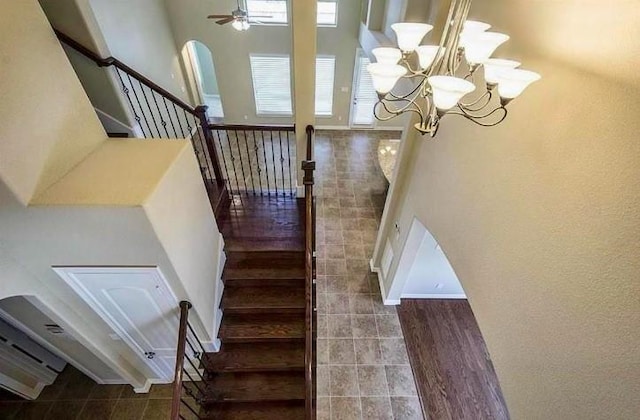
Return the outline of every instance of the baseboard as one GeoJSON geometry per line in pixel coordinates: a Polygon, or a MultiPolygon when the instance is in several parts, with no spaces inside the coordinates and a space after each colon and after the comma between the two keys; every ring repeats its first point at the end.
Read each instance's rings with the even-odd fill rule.
{"type": "Polygon", "coordinates": [[[388,127],[384,126],[366,127],[351,127],[347,125],[316,125],[315,128],[317,130],[326,130],[331,131],[338,130],[342,131],[347,130],[359,130],[380,131],[403,131],[405,127],[388,127]]]}
{"type": "Polygon", "coordinates": [[[379,131],[404,131],[404,127],[394,127],[378,126],[374,128],[374,130],[379,131]]]}
{"type": "Polygon", "coordinates": [[[347,125],[340,126],[338,125],[315,125],[314,129],[319,130],[350,130],[350,127],[347,125]]]}
{"type": "Polygon", "coordinates": [[[98,115],[98,116],[106,131],[111,132],[127,132],[130,136],[135,137],[139,132],[133,127],[131,127],[117,119],[111,115],[99,109],[94,107],[94,109],[98,115]]]}
{"type": "Polygon", "coordinates": [[[224,251],[224,239],[221,233],[219,235],[219,239],[218,244],[219,248],[218,265],[218,272],[216,278],[216,287],[217,293],[215,299],[216,316],[215,321],[214,329],[212,334],[213,340],[207,343],[210,345],[211,351],[216,352],[220,351],[220,341],[218,336],[223,314],[220,308],[221,303],[224,291],[224,283],[222,279],[223,270],[226,263],[226,254],[224,251]]]}
{"type": "Polygon", "coordinates": [[[370,259],[369,264],[371,272],[376,273],[378,278],[380,291],[383,302],[383,304],[388,306],[395,305],[400,305],[400,300],[387,299],[386,292],[384,285],[384,281],[380,267],[374,266],[373,259],[370,259]]]}
{"type": "Polygon", "coordinates": [[[299,198],[304,198],[305,196],[305,187],[303,186],[297,186],[296,189],[296,197],[299,198]]]}
{"type": "Polygon", "coordinates": [[[403,294],[400,298],[415,299],[467,299],[466,295],[462,294],[403,294]]]}

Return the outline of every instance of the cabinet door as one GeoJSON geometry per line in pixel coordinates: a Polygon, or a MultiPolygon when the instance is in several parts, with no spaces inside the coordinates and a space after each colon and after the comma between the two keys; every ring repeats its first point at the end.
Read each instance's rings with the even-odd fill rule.
{"type": "Polygon", "coordinates": [[[161,273],[157,267],[122,268],[112,267],[55,267],[54,269],[103,320],[113,329],[115,333],[131,347],[156,375],[156,379],[169,382],[173,380],[178,326],[178,302],[161,273]]]}

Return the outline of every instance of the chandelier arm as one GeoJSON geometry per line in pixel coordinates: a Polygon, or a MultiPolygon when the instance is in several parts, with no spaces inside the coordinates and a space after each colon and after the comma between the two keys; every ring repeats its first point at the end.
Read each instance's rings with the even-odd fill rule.
{"type": "Polygon", "coordinates": [[[505,107],[502,106],[495,109],[489,113],[483,116],[474,116],[470,114],[463,112],[465,111],[459,112],[451,111],[446,114],[448,114],[461,116],[474,123],[480,126],[487,127],[492,127],[497,125],[501,123],[506,117],[508,112],[505,107]],[[484,123],[479,120],[489,117],[500,110],[504,111],[501,118],[496,121],[492,123],[484,123]]]}
{"type": "Polygon", "coordinates": [[[419,115],[420,119],[420,124],[424,125],[425,120],[424,115],[421,109],[414,103],[410,103],[409,105],[414,105],[416,109],[413,109],[406,107],[401,111],[393,110],[388,109],[387,105],[382,101],[378,101],[374,107],[374,110],[373,110],[375,118],[381,121],[388,121],[394,118],[404,112],[413,112],[419,115]],[[377,110],[380,103],[386,112],[392,115],[385,117],[379,116],[377,110]]]}
{"type": "Polygon", "coordinates": [[[448,59],[448,55],[450,51],[446,49],[447,45],[449,30],[450,32],[451,23],[453,19],[455,7],[457,0],[453,0],[452,4],[450,6],[447,17],[440,40],[438,53],[430,71],[428,74],[430,75],[434,73],[439,74],[443,74],[443,68],[445,64],[448,59]]]}
{"type": "Polygon", "coordinates": [[[396,114],[397,115],[401,114],[401,113],[409,110],[412,105],[422,112],[420,108],[416,103],[417,97],[410,99],[405,99],[389,100],[385,99],[378,101],[382,103],[384,107],[387,112],[396,114]],[[395,102],[399,102],[401,101],[406,101],[407,104],[392,111],[387,108],[387,103],[395,102]]]}
{"type": "Polygon", "coordinates": [[[453,35],[450,39],[449,49],[450,53],[448,58],[447,69],[450,75],[454,76],[460,62],[458,50],[459,37],[462,31],[464,23],[466,19],[466,14],[470,0],[464,0],[456,3],[455,17],[453,23],[454,27],[453,31],[453,35]]]}
{"type": "Polygon", "coordinates": [[[422,95],[422,88],[425,82],[423,81],[417,85],[412,91],[404,95],[399,95],[401,96],[396,95],[391,92],[387,93],[394,99],[386,99],[391,102],[404,101],[409,101],[414,102],[418,97],[422,95]],[[411,98],[412,94],[414,96],[411,98]]]}
{"type": "MultiPolygon", "coordinates": [[[[387,93],[396,100],[406,100],[406,98],[412,95],[418,91],[423,85],[426,79],[427,78],[425,78],[412,89],[409,93],[401,95],[397,95],[391,92],[391,91],[387,93]]],[[[405,76],[409,78],[419,76],[424,76],[422,75],[417,75],[413,76],[405,76]]]]}
{"type": "Polygon", "coordinates": [[[492,98],[493,93],[488,89],[485,93],[472,102],[466,103],[460,102],[458,105],[466,111],[476,112],[481,110],[487,106],[492,98]],[[476,105],[483,99],[487,99],[484,104],[478,107],[473,107],[476,105]]]}

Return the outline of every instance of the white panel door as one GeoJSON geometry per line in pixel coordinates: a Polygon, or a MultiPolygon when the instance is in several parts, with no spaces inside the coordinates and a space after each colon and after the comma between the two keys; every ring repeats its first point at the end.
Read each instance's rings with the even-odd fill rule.
{"type": "Polygon", "coordinates": [[[370,74],[366,69],[370,62],[366,55],[360,49],[356,57],[354,76],[353,97],[351,111],[351,126],[356,128],[359,127],[373,127],[375,119],[374,118],[373,109],[378,99],[370,74]]]}
{"type": "Polygon", "coordinates": [[[124,268],[110,267],[55,267],[54,269],[110,326],[140,357],[155,373],[158,379],[169,382],[173,380],[178,326],[178,302],[157,267],[124,268]]]}

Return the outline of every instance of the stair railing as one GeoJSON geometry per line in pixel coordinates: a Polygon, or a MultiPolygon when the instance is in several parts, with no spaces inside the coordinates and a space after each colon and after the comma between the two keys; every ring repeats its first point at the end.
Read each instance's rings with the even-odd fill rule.
{"type": "Polygon", "coordinates": [[[189,301],[180,301],[180,317],[174,377],[170,420],[176,420],[190,418],[202,419],[200,415],[203,402],[206,396],[206,384],[204,374],[203,358],[206,352],[202,344],[188,320],[189,311],[192,306],[189,301]],[[187,418],[180,413],[187,413],[187,418]]]}
{"type": "Polygon", "coordinates": [[[210,124],[209,128],[217,150],[217,156],[221,157],[221,164],[224,177],[227,181],[227,188],[233,194],[247,194],[269,196],[296,196],[296,170],[295,165],[296,159],[295,126],[224,125],[210,124]]]}
{"type": "Polygon", "coordinates": [[[215,181],[220,186],[225,185],[223,179],[216,148],[213,141],[212,134],[208,128],[207,105],[193,107],[114,57],[103,58],[62,32],[53,29],[59,40],[93,62],[99,67],[113,67],[130,112],[137,124],[138,134],[145,138],[157,138],[190,139],[192,143],[198,159],[205,184],[215,181]]]}
{"type": "Polygon", "coordinates": [[[316,309],[315,286],[315,271],[314,267],[315,253],[315,204],[313,193],[315,162],[312,154],[314,130],[313,125],[306,126],[307,142],[306,160],[301,163],[304,174],[303,182],[305,190],[305,289],[305,415],[306,420],[315,419],[315,412],[316,388],[315,384],[316,354],[315,348],[316,342],[316,309]]]}

